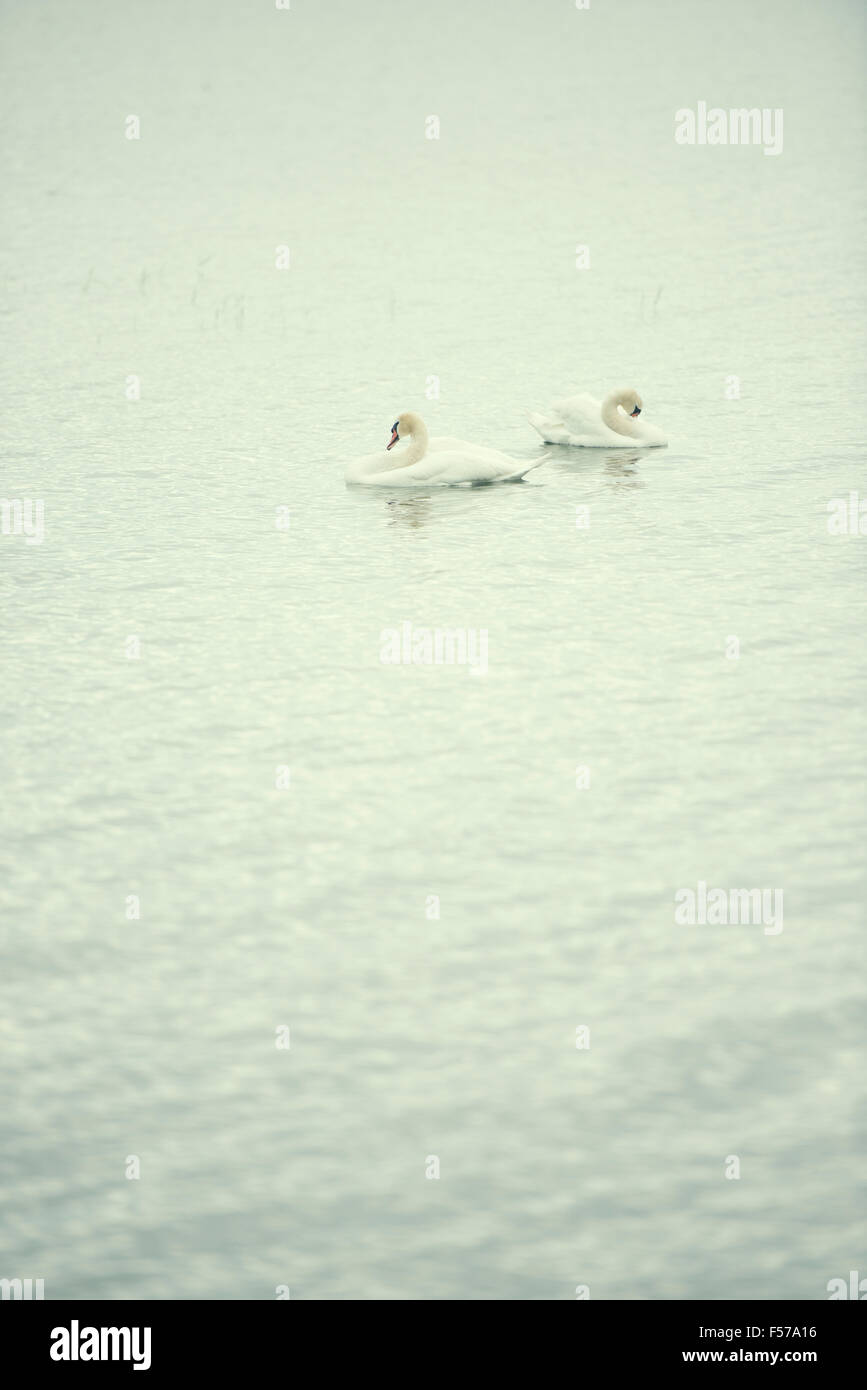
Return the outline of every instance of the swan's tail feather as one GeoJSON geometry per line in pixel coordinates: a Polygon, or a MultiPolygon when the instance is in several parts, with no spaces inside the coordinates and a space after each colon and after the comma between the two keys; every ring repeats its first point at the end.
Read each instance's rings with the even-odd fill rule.
{"type": "Polygon", "coordinates": [[[526,474],[540,466],[554,456],[546,454],[541,457],[528,463],[515,472],[505,476],[501,481],[517,481],[522,479],[526,474]]]}
{"type": "Polygon", "coordinates": [[[529,422],[532,426],[541,436],[544,442],[550,444],[566,444],[570,443],[570,437],[564,425],[552,418],[548,418],[536,413],[527,416],[529,422]]]}

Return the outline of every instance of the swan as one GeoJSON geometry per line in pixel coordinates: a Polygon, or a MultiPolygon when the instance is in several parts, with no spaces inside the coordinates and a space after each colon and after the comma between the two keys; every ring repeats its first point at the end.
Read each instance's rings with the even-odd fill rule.
{"type": "Polygon", "coordinates": [[[346,469],[345,480],[352,483],[395,486],[468,485],[518,481],[547,459],[550,455],[531,461],[519,461],[494,450],[449,437],[429,438],[426,426],[419,415],[412,411],[402,413],[395,422],[385,451],[354,460],[346,469]],[[406,441],[393,456],[389,453],[399,441],[406,441]]]}
{"type": "Polygon", "coordinates": [[[582,394],[553,403],[546,414],[529,414],[529,421],[546,442],[582,447],[609,447],[664,446],[669,442],[659,428],[637,419],[642,409],[642,399],[633,388],[614,391],[601,403],[588,395],[582,394]]]}

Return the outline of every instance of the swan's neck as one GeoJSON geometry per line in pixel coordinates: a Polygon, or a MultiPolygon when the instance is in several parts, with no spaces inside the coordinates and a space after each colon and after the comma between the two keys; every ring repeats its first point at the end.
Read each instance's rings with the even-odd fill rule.
{"type": "Polygon", "coordinates": [[[601,417],[603,421],[609,428],[618,433],[630,437],[637,437],[638,433],[631,418],[621,413],[618,409],[620,402],[620,396],[617,392],[606,398],[601,409],[601,417]]]}
{"type": "Polygon", "coordinates": [[[428,433],[424,422],[419,419],[408,436],[410,442],[408,448],[399,460],[395,460],[395,467],[410,467],[417,463],[424,457],[428,443],[428,433]]]}

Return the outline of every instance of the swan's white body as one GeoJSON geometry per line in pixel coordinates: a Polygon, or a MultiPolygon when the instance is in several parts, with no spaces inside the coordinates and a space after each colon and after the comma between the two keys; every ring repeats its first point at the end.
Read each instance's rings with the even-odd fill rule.
{"type": "Polygon", "coordinates": [[[601,403],[588,395],[581,394],[554,402],[546,413],[529,415],[529,421],[546,442],[581,447],[650,447],[667,445],[668,441],[660,429],[623,412],[637,403],[640,412],[642,402],[633,390],[621,390],[611,394],[601,403]]]}
{"type": "Polygon", "coordinates": [[[466,486],[518,481],[547,459],[548,455],[530,462],[513,459],[495,450],[450,437],[429,438],[423,420],[412,411],[400,416],[394,428],[391,443],[385,451],[356,459],[345,470],[345,482],[370,485],[405,486],[466,486]],[[391,449],[398,439],[406,441],[392,453],[391,449]]]}

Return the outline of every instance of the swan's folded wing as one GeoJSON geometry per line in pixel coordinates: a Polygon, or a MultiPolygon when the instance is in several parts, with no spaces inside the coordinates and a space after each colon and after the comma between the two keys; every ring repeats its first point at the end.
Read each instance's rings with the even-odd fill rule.
{"type": "Polygon", "coordinates": [[[531,460],[524,467],[521,461],[511,459],[497,451],[456,441],[461,447],[452,450],[448,449],[437,450],[422,461],[423,465],[428,459],[435,470],[430,476],[430,481],[453,484],[465,482],[472,483],[496,482],[513,477],[524,468],[528,469],[533,465],[531,460]]]}
{"type": "Polygon", "coordinates": [[[598,433],[602,425],[601,414],[601,404],[589,395],[583,393],[570,397],[561,399],[553,403],[550,414],[562,422],[567,431],[575,435],[598,433]]]}
{"type": "Polygon", "coordinates": [[[466,442],[455,437],[441,436],[434,436],[428,440],[427,449],[427,455],[432,452],[457,451],[465,450],[469,447],[466,442]]]}

